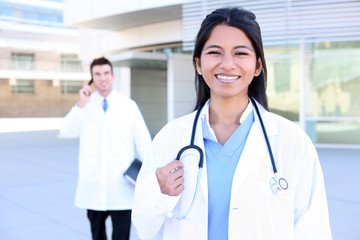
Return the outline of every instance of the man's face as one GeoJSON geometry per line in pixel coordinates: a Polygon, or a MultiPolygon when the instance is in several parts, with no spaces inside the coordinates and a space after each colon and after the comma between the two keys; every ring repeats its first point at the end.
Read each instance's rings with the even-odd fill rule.
{"type": "Polygon", "coordinates": [[[93,84],[94,82],[95,87],[100,94],[105,97],[112,91],[112,84],[114,79],[114,75],[112,74],[110,65],[106,64],[104,65],[97,65],[92,68],[93,84]]]}

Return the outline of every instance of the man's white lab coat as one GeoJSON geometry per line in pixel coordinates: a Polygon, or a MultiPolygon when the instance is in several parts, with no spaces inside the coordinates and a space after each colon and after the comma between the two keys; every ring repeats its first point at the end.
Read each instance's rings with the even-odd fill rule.
{"type": "Polygon", "coordinates": [[[75,202],[76,207],[95,210],[123,210],[132,209],[133,201],[134,186],[127,180],[122,175],[137,155],[144,162],[151,154],[151,137],[141,114],[135,102],[113,89],[107,98],[108,108],[105,114],[102,107],[103,98],[98,92],[94,92],[83,109],[74,106],[64,119],[60,134],[61,137],[75,137],[80,136],[79,163],[79,174],[75,202]]]}

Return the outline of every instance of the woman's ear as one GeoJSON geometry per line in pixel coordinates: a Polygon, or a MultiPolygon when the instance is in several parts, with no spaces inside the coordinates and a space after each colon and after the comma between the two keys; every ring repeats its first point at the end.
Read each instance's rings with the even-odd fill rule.
{"type": "Polygon", "coordinates": [[[200,60],[198,57],[195,57],[196,66],[196,70],[199,75],[202,75],[201,71],[200,60]]]}
{"type": "Polygon", "coordinates": [[[255,72],[254,76],[256,77],[260,75],[262,68],[262,63],[260,58],[257,59],[257,60],[255,72]]]}

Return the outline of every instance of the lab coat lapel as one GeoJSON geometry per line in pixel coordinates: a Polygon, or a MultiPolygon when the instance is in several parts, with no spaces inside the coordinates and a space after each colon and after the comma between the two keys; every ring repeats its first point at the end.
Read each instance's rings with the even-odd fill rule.
{"type": "MultiPolygon", "coordinates": [[[[257,164],[261,164],[261,162],[270,161],[269,155],[267,147],[260,123],[257,115],[255,109],[253,109],[254,113],[255,120],[252,127],[250,131],[244,148],[236,169],[233,180],[232,191],[232,199],[238,194],[239,190],[247,177],[251,172],[257,164]]],[[[269,138],[277,134],[277,127],[270,122],[268,114],[270,114],[258,104],[261,116],[265,125],[266,130],[269,138]]]]}
{"type": "Polygon", "coordinates": [[[242,153],[240,158],[234,175],[232,187],[232,196],[236,196],[241,186],[249,174],[258,163],[264,157],[266,153],[266,145],[263,144],[263,140],[259,137],[261,132],[259,131],[258,126],[254,123],[249,133],[249,135],[242,153]]]}

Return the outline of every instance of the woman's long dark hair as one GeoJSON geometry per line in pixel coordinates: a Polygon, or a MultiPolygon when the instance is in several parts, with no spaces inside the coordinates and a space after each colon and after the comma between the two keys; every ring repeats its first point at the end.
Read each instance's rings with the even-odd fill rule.
{"type": "Polygon", "coordinates": [[[238,28],[245,32],[252,44],[256,53],[256,59],[260,58],[262,65],[261,73],[256,77],[254,77],[248,88],[248,95],[254,98],[263,106],[268,110],[268,106],[266,94],[267,71],[262,42],[260,26],[257,23],[255,14],[249,11],[239,8],[222,8],[214,11],[205,18],[202,23],[196,38],[193,56],[193,63],[195,70],[195,83],[197,95],[197,100],[195,110],[196,110],[210,98],[210,90],[203,78],[196,70],[196,63],[195,59],[197,58],[201,61],[201,53],[206,42],[209,38],[212,31],[215,27],[222,24],[238,28]]]}

